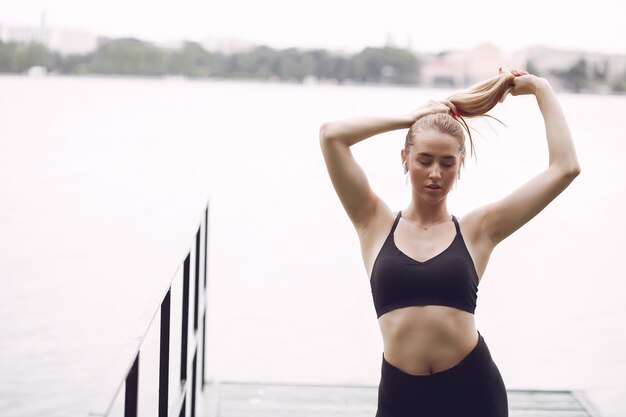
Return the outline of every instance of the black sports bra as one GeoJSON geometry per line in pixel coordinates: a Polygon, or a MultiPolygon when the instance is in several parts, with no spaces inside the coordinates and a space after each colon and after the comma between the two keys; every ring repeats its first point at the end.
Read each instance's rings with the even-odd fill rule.
{"type": "Polygon", "coordinates": [[[394,232],[401,216],[400,210],[391,229],[374,263],[370,281],[372,294],[377,317],[398,308],[417,305],[439,305],[453,307],[474,314],[479,281],[473,261],[462,237],[457,219],[452,216],[456,229],[456,234],[450,246],[442,252],[423,262],[416,261],[398,249],[393,238],[394,232]]]}

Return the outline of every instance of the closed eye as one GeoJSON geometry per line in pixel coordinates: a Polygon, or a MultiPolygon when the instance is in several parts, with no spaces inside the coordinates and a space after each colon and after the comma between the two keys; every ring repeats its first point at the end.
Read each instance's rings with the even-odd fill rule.
{"type": "MultiPolygon", "coordinates": [[[[429,166],[432,162],[433,161],[419,161],[420,163],[421,164],[425,166],[429,166]]],[[[453,167],[454,165],[454,163],[450,164],[449,163],[445,164],[446,163],[442,164],[441,165],[447,168],[453,167]]]]}

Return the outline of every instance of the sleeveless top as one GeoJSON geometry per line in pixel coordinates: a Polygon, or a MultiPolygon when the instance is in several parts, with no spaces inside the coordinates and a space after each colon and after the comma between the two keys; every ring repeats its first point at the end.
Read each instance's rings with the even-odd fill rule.
{"type": "Polygon", "coordinates": [[[400,210],[373,266],[370,282],[377,318],[390,311],[403,307],[419,305],[439,305],[453,307],[474,314],[476,306],[478,285],[479,281],[473,261],[462,237],[457,219],[452,216],[456,229],[456,235],[447,249],[424,262],[420,262],[408,256],[396,247],[393,235],[401,215],[400,210]]]}

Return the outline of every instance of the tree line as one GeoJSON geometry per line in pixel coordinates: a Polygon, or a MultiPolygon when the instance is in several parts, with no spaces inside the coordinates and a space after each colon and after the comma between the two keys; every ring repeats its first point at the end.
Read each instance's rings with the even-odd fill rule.
{"type": "Polygon", "coordinates": [[[51,73],[80,75],[85,74],[158,76],[174,75],[196,78],[210,77],[215,78],[260,79],[266,80],[274,77],[284,81],[303,82],[308,75],[321,79],[333,79],[339,82],[413,84],[418,83],[419,71],[418,58],[410,51],[393,47],[369,48],[350,56],[334,55],[325,50],[301,50],[294,48],[277,50],[264,46],[259,46],[249,51],[232,54],[208,51],[196,42],[187,42],[177,49],[160,48],[150,43],[134,39],[115,39],[101,44],[93,53],[63,55],[57,52],[48,50],[44,45],[37,43],[0,42],[0,73],[22,73],[34,66],[43,66],[51,73]]]}
{"type": "MultiPolygon", "coordinates": [[[[259,46],[248,51],[231,54],[207,51],[197,42],[185,42],[179,49],[164,48],[136,39],[126,38],[103,41],[92,53],[65,55],[48,49],[40,43],[0,42],[0,73],[23,73],[33,66],[45,67],[49,73],[73,75],[92,74],[138,76],[182,76],[190,78],[207,78],[277,80],[302,83],[309,77],[341,83],[396,84],[419,85],[421,58],[409,50],[389,46],[380,48],[369,47],[351,55],[336,54],[322,49],[304,50],[293,48],[278,50],[265,46],[259,46]]],[[[554,70],[547,74],[539,74],[531,61],[527,62],[528,71],[539,76],[549,75],[558,79],[565,89],[576,92],[588,90],[598,86],[605,86],[613,92],[626,92],[626,74],[618,79],[607,80],[607,68],[592,67],[582,58],[569,69],[554,70]]]]}

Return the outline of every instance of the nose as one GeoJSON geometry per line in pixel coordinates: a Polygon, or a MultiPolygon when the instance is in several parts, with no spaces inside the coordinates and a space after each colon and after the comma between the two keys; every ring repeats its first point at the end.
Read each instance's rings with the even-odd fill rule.
{"type": "Polygon", "coordinates": [[[441,171],[438,165],[437,164],[433,164],[433,167],[430,172],[429,175],[430,178],[440,178],[441,176],[441,171]]]}

